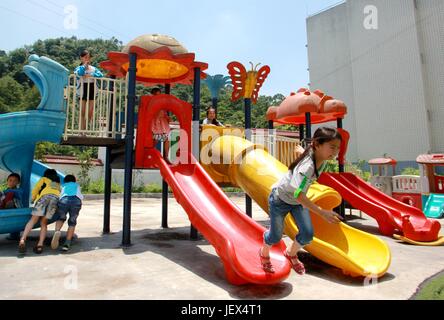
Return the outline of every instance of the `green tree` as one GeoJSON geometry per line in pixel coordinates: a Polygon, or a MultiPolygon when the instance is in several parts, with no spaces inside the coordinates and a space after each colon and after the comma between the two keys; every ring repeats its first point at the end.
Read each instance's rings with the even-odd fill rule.
{"type": "Polygon", "coordinates": [[[415,175],[419,176],[420,174],[420,170],[417,168],[409,167],[407,167],[402,170],[401,175],[415,175]]]}
{"type": "Polygon", "coordinates": [[[80,186],[81,184],[82,189],[87,189],[90,184],[91,180],[89,176],[89,172],[92,166],[92,149],[88,148],[75,153],[79,162],[80,167],[80,171],[78,175],[79,181],[80,186]]]}
{"type": "Polygon", "coordinates": [[[34,109],[39,103],[39,94],[31,80],[27,77],[23,71],[24,64],[27,64],[29,55],[34,54],[41,56],[46,56],[60,63],[72,71],[80,63],[79,56],[80,52],[84,49],[88,49],[92,53],[93,59],[93,63],[97,65],[102,61],[107,60],[107,53],[111,51],[120,51],[122,47],[122,43],[114,37],[108,40],[98,39],[77,39],[76,37],[66,38],[63,37],[54,39],[38,40],[34,44],[25,46],[14,50],[8,53],[0,50],[0,81],[3,85],[3,91],[0,87],[0,112],[3,113],[16,111],[34,109]],[[10,80],[15,80],[15,83],[10,80]],[[19,88],[16,84],[19,84],[19,88]]]}
{"type": "Polygon", "coordinates": [[[4,77],[0,78],[0,99],[1,109],[6,109],[5,112],[12,112],[20,110],[23,102],[24,96],[24,90],[22,86],[13,78],[9,75],[4,77]]]}

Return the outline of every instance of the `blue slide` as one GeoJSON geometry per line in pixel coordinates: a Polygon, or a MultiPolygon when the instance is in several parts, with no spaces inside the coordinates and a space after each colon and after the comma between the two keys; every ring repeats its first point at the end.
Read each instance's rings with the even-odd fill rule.
{"type": "Polygon", "coordinates": [[[59,143],[63,134],[66,116],[66,107],[64,101],[64,89],[68,82],[69,71],[58,63],[48,58],[31,55],[29,59],[29,64],[24,67],[24,72],[36,84],[41,96],[41,101],[38,107],[34,110],[4,114],[0,114],[0,169],[10,172],[18,172],[21,176],[21,187],[24,191],[23,209],[0,210],[0,234],[18,232],[23,230],[30,217],[31,209],[29,208],[30,192],[32,187],[42,175],[47,167],[33,159],[36,143],[44,141],[59,143]]]}
{"type": "Polygon", "coordinates": [[[438,219],[444,217],[444,194],[430,194],[426,203],[424,207],[424,212],[427,217],[432,218],[438,219]]]}

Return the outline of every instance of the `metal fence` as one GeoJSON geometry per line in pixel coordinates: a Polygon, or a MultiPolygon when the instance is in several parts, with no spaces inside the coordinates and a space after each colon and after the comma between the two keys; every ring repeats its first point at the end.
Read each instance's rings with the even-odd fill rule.
{"type": "Polygon", "coordinates": [[[119,135],[125,135],[127,96],[127,83],[126,79],[97,78],[90,78],[90,83],[81,81],[76,75],[72,74],[69,78],[69,82],[65,92],[65,96],[67,108],[66,112],[67,114],[64,137],[65,140],[71,136],[102,137],[115,138],[119,135]]]}
{"type": "Polygon", "coordinates": [[[269,135],[268,130],[264,130],[255,132],[251,137],[252,142],[256,144],[262,144],[268,151],[271,155],[287,166],[288,166],[296,159],[296,155],[295,151],[296,147],[300,144],[299,139],[291,138],[275,134],[277,133],[273,129],[269,135]]]}

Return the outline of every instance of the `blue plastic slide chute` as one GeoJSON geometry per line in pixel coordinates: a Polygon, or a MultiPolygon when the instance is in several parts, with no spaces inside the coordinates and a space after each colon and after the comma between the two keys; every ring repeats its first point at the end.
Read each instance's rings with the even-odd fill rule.
{"type": "Polygon", "coordinates": [[[34,161],[34,154],[36,143],[44,141],[59,143],[63,134],[66,117],[66,107],[64,99],[64,89],[67,85],[69,71],[58,63],[48,58],[31,55],[29,59],[29,64],[24,67],[24,71],[35,84],[41,94],[41,102],[35,110],[0,114],[0,169],[10,172],[18,172],[21,176],[21,187],[24,191],[23,204],[24,208],[7,210],[0,210],[0,233],[10,233],[22,231],[29,219],[31,211],[29,207],[30,191],[33,184],[40,178],[47,167],[40,163],[34,161]]]}
{"type": "Polygon", "coordinates": [[[424,207],[424,212],[427,217],[432,218],[439,219],[444,217],[444,194],[430,194],[424,207]]]}

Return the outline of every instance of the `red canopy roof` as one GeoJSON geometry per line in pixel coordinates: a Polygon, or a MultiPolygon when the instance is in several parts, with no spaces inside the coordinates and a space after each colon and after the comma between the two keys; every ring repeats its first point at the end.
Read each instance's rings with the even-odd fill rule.
{"type": "Polygon", "coordinates": [[[422,154],[424,155],[419,155],[416,160],[418,163],[425,164],[429,164],[444,165],[444,154],[422,154]]]}
{"type": "Polygon", "coordinates": [[[388,165],[388,164],[392,165],[396,165],[397,163],[398,162],[394,159],[390,158],[376,158],[368,161],[369,164],[372,165],[388,165]]]}
{"type": "Polygon", "coordinates": [[[267,120],[272,120],[277,123],[297,125],[300,124],[305,124],[305,115],[308,111],[311,116],[311,123],[316,124],[343,119],[347,112],[347,108],[344,102],[325,95],[322,91],[318,90],[312,92],[305,88],[300,88],[297,93],[293,93],[282,102],[278,107],[274,106],[269,108],[267,112],[267,120]]]}

